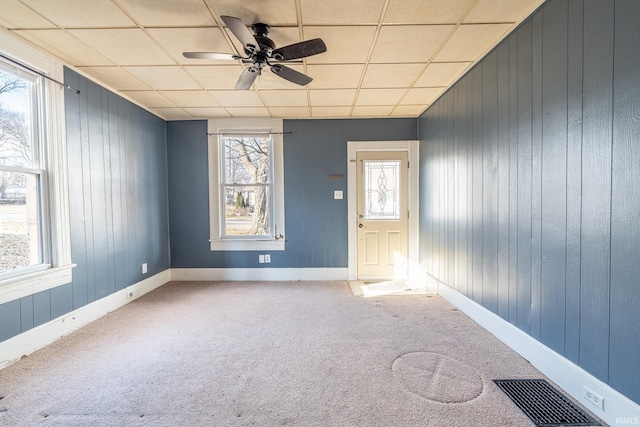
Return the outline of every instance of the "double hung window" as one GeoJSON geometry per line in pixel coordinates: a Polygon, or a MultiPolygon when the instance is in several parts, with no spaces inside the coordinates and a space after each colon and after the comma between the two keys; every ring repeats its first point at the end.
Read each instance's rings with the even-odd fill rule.
{"type": "Polygon", "coordinates": [[[282,122],[278,120],[254,119],[252,120],[218,120],[209,122],[209,158],[210,184],[211,250],[284,250],[284,215],[282,169],[282,122]]]}
{"type": "Polygon", "coordinates": [[[64,111],[64,88],[54,80],[62,80],[63,67],[59,62],[9,34],[0,32],[0,135],[0,304],[71,282],[71,262],[64,111]]]}

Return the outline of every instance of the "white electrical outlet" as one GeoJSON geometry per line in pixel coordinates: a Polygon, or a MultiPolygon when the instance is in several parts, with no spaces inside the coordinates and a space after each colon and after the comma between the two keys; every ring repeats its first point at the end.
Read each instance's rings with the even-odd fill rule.
{"type": "Polygon", "coordinates": [[[259,255],[259,263],[264,263],[265,261],[265,256],[263,255],[259,255]]]}
{"type": "Polygon", "coordinates": [[[593,404],[600,409],[604,411],[604,401],[603,397],[599,395],[590,389],[588,387],[584,386],[583,391],[583,395],[586,400],[593,404]]]}
{"type": "Polygon", "coordinates": [[[266,263],[270,263],[271,261],[270,254],[265,254],[264,257],[264,262],[266,263]]]}
{"type": "Polygon", "coordinates": [[[148,270],[147,263],[143,263],[142,265],[141,263],[141,274],[146,274],[148,270]]]}

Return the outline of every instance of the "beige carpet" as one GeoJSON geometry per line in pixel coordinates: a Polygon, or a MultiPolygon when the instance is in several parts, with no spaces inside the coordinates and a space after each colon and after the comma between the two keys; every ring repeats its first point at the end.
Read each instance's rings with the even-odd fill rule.
{"type": "Polygon", "coordinates": [[[180,283],[164,286],[22,360],[0,372],[0,426],[448,426],[528,426],[532,424],[491,381],[500,378],[543,378],[531,365],[442,299],[431,295],[383,296],[369,298],[353,297],[348,282],[221,283],[180,283]]]}

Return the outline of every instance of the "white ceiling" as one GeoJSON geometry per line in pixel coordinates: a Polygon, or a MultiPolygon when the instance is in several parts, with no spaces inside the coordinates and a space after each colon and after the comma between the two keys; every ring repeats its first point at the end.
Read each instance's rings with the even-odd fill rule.
{"type": "Polygon", "coordinates": [[[417,117],[450,85],[536,9],[545,0],[45,0],[1,0],[0,25],[48,51],[81,73],[103,84],[167,120],[218,117],[417,117]],[[235,91],[235,84],[244,67],[239,61],[196,60],[183,58],[182,51],[210,51],[243,54],[241,45],[224,26],[221,15],[235,16],[248,25],[261,21],[272,26],[269,36],[278,47],[318,37],[324,40],[328,51],[289,66],[314,78],[308,86],[300,87],[265,70],[249,91],[235,91]]]}

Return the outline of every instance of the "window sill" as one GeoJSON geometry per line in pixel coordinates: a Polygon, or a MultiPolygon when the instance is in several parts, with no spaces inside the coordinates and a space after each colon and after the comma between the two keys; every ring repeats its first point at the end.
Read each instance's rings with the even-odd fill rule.
{"type": "Polygon", "coordinates": [[[0,281],[0,304],[8,302],[59,286],[72,282],[72,270],[77,264],[70,264],[62,267],[50,268],[45,270],[27,274],[0,281]]]}
{"type": "Polygon", "coordinates": [[[211,251],[281,251],[285,250],[285,239],[278,239],[276,240],[211,240],[210,245],[211,251]]]}

